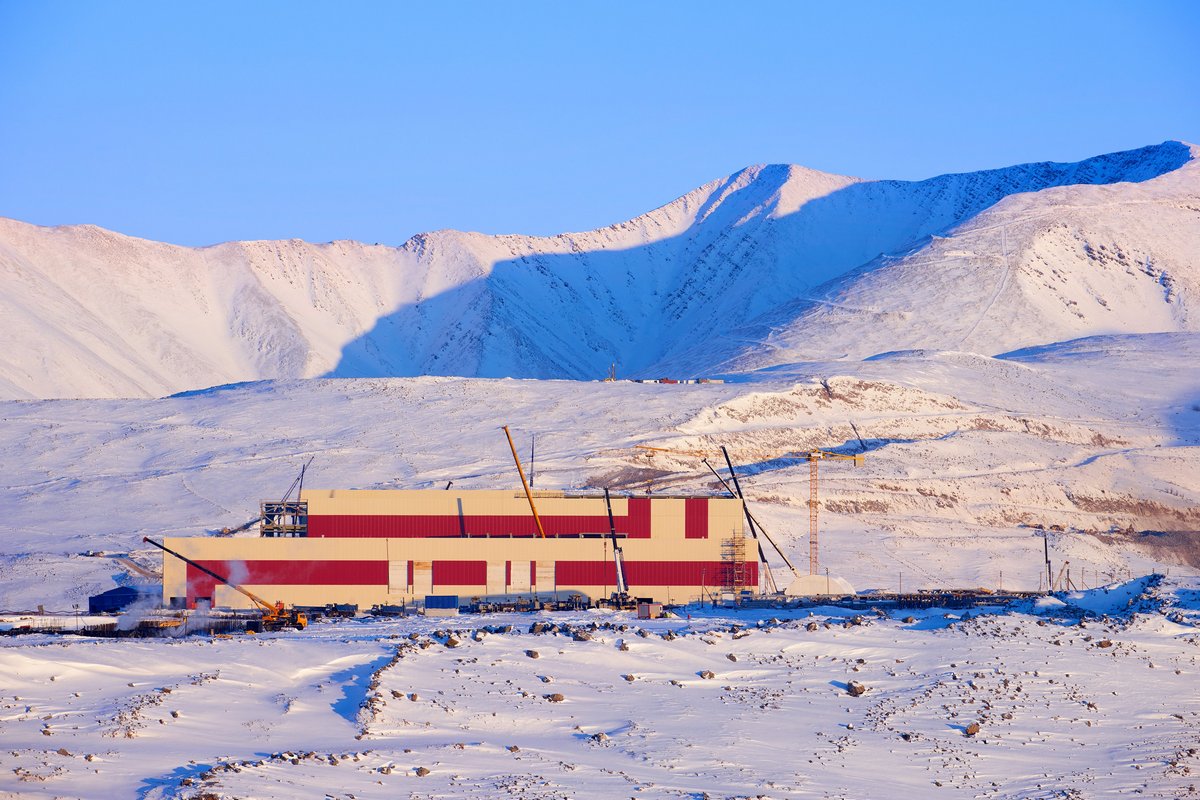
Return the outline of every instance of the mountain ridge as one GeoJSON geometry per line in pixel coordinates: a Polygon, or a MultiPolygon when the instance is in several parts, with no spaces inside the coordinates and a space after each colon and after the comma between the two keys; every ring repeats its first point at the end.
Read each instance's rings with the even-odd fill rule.
{"type": "MultiPolygon", "coordinates": [[[[1144,238],[1166,241],[1176,315],[1150,314],[1154,323],[1192,330],[1196,265],[1186,256],[1195,243],[1187,204],[1199,196],[1195,146],[1169,142],[1068,164],[1046,162],[912,181],[870,181],[787,165],[757,165],[705,184],[648,213],[597,230],[543,237],[440,231],[417,234],[399,246],[293,240],[233,242],[190,248],[139,239],[88,225],[45,228],[0,218],[0,272],[9,346],[0,356],[0,397],[148,396],[261,378],[456,375],[488,377],[598,378],[614,360],[625,375],[743,373],[798,357],[829,357],[832,345],[811,302],[847,305],[896,290],[898,277],[916,275],[932,292],[962,289],[918,268],[921,254],[942,256],[969,231],[1006,223],[1009,205],[1044,215],[1071,217],[1064,199],[1095,209],[1099,190],[1120,212],[1097,223],[1114,230],[1131,208],[1184,202],[1171,219],[1182,235],[1160,232],[1139,216],[1131,224],[1138,242],[1083,242],[1089,246],[1117,244],[1127,261],[1146,249],[1144,238]],[[812,354],[795,345],[800,340],[827,343],[812,354]]],[[[850,336],[868,349],[898,336],[898,345],[878,349],[984,347],[990,328],[967,335],[957,329],[905,340],[903,330],[870,319],[871,332],[850,336]]],[[[1074,335],[1120,331],[1061,324],[1059,309],[1020,313],[1030,329],[1041,326],[1074,335]]],[[[1002,292],[969,301],[989,308],[1012,299],[1002,292]]],[[[1050,341],[1007,337],[1005,350],[1050,341]]],[[[1150,302],[1141,283],[1123,305],[1150,302]]],[[[1111,282],[1093,290],[1121,294],[1129,287],[1111,282]]],[[[977,260],[993,259],[995,247],[989,243],[977,260]]],[[[911,286],[904,290],[914,303],[926,303],[911,286]]]]}

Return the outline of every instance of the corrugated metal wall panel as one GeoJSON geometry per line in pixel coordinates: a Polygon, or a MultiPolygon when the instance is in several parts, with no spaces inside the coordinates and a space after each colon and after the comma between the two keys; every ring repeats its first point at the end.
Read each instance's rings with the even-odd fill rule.
{"type": "Polygon", "coordinates": [[[529,592],[531,589],[531,582],[534,571],[529,560],[514,560],[509,562],[510,565],[508,587],[510,592],[517,593],[529,592]]]}
{"type": "Polygon", "coordinates": [[[692,539],[701,539],[708,538],[709,517],[708,498],[687,498],[685,502],[685,538],[692,539]]]}
{"type": "Polygon", "coordinates": [[[487,561],[465,561],[435,560],[432,565],[433,583],[435,587],[444,585],[475,586],[485,589],[487,582],[487,561]]]}
{"type": "Polygon", "coordinates": [[[628,512],[625,529],[618,528],[618,532],[624,532],[631,538],[651,538],[651,498],[628,498],[628,512]]]}
{"type": "Polygon", "coordinates": [[[594,561],[556,561],[555,583],[560,586],[577,585],[607,585],[616,587],[616,571],[614,562],[594,561]]]}
{"type": "Polygon", "coordinates": [[[413,566],[413,592],[415,596],[420,597],[433,593],[433,586],[432,561],[414,561],[413,566]]]}
{"type": "MultiPolygon", "coordinates": [[[[536,524],[531,515],[527,513],[520,515],[460,515],[443,516],[410,514],[400,515],[308,515],[308,534],[310,538],[441,538],[469,536],[533,537],[538,535],[536,524]]],[[[539,513],[547,537],[587,534],[605,534],[609,532],[608,516],[580,516],[543,515],[539,513]]],[[[649,499],[641,499],[635,506],[639,513],[633,516],[613,517],[617,533],[639,538],[650,538],[649,499]]]]}
{"type": "Polygon", "coordinates": [[[394,560],[388,562],[388,587],[390,593],[398,593],[407,591],[410,584],[410,561],[398,561],[394,560]]]}
{"type": "Polygon", "coordinates": [[[487,571],[486,590],[489,595],[496,595],[506,593],[507,585],[506,572],[507,574],[507,562],[496,562],[491,561],[485,562],[487,565],[487,571]]]}
{"type": "MultiPolygon", "coordinates": [[[[295,560],[249,561],[197,560],[199,564],[243,586],[296,585],[388,585],[388,561],[307,561],[295,560]]],[[[188,564],[186,579],[188,597],[211,597],[217,580],[188,564]]]]}
{"type": "MultiPolygon", "coordinates": [[[[521,490],[468,490],[456,491],[426,490],[323,490],[305,490],[301,498],[309,504],[309,513],[321,516],[425,514],[440,516],[452,516],[457,514],[476,515],[517,516],[528,513],[527,501],[521,490]]],[[[551,516],[606,516],[606,510],[603,497],[553,496],[534,492],[539,512],[551,516]]],[[[625,497],[612,498],[614,514],[626,514],[625,497]]]]}
{"type": "Polygon", "coordinates": [[[537,591],[541,593],[554,592],[556,588],[555,573],[555,561],[539,561],[534,563],[535,570],[534,583],[537,591]]]}
{"type": "MultiPolygon", "coordinates": [[[[165,545],[203,563],[279,562],[285,573],[277,577],[290,583],[267,583],[269,599],[309,604],[313,598],[328,597],[324,602],[354,602],[368,606],[374,602],[396,602],[398,593],[421,597],[434,591],[432,569],[433,560],[495,562],[497,572],[507,561],[506,594],[528,594],[536,577],[540,594],[577,590],[591,597],[605,596],[615,587],[608,540],[592,538],[431,538],[367,539],[170,537],[165,545]],[[314,564],[342,564],[353,570],[352,562],[377,563],[378,575],[351,575],[345,584],[314,582],[326,580],[315,572],[299,579],[314,564]],[[554,562],[595,562],[598,566],[580,568],[596,572],[572,575],[568,564],[560,572],[554,562]],[[392,562],[404,564],[404,587],[397,593],[397,581],[392,562]],[[590,573],[597,584],[583,583],[590,573]],[[542,562],[540,573],[532,562],[542,562]]],[[[682,524],[676,538],[662,537],[622,540],[631,587],[636,595],[640,586],[669,586],[673,597],[698,596],[700,580],[709,590],[722,584],[720,529],[713,528],[731,506],[740,513],[738,501],[711,501],[709,539],[685,539],[682,524]],[[699,571],[680,567],[673,572],[655,567],[659,563],[709,564],[699,571]],[[649,571],[638,574],[638,564],[650,564],[649,571]]],[[[163,597],[187,596],[187,566],[168,555],[163,560],[163,597]]],[[[460,591],[465,594],[494,593],[495,576],[488,576],[460,591]]],[[[744,578],[747,585],[758,584],[758,565],[748,562],[744,578]]],[[[666,594],[656,590],[641,592],[641,596],[666,594]]]]}
{"type": "MultiPolygon", "coordinates": [[[[700,586],[715,587],[721,585],[726,565],[719,561],[625,561],[627,579],[632,593],[636,595],[638,586],[700,586]]],[[[751,563],[747,563],[747,575],[749,576],[751,563]]]]}

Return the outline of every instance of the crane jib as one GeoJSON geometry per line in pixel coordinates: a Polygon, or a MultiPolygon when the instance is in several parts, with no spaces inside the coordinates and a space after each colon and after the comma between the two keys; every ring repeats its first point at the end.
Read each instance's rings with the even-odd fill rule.
{"type": "Polygon", "coordinates": [[[268,602],[212,570],[153,540],[148,537],[144,537],[144,541],[153,545],[203,572],[247,597],[266,611],[273,613],[277,610],[268,602]]]}

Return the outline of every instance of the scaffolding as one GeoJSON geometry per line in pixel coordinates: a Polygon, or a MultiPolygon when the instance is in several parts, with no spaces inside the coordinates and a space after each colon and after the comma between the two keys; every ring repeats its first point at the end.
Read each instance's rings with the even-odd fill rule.
{"type": "Polygon", "coordinates": [[[722,541],[722,591],[739,595],[746,587],[746,540],[743,532],[737,531],[729,538],[722,541]]]}
{"type": "Polygon", "coordinates": [[[261,504],[261,522],[260,536],[272,538],[302,538],[308,536],[308,506],[307,501],[294,500],[296,501],[266,501],[261,504]]]}

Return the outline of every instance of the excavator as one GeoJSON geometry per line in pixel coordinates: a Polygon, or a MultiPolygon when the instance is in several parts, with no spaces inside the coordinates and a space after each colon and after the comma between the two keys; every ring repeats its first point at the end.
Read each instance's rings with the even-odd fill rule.
{"type": "Polygon", "coordinates": [[[153,540],[145,536],[144,541],[183,561],[249,598],[260,611],[262,630],[275,631],[287,628],[304,629],[308,623],[307,615],[279,601],[271,603],[208,568],[153,540]]]}

